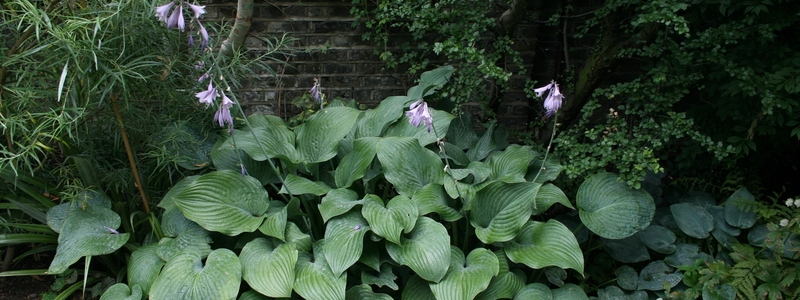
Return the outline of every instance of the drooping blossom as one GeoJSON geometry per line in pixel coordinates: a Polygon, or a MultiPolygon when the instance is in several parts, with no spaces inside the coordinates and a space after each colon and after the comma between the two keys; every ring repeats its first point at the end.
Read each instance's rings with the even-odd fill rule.
{"type": "Polygon", "coordinates": [[[409,123],[417,128],[421,124],[425,124],[427,127],[427,131],[430,132],[433,126],[431,114],[426,102],[420,99],[412,104],[411,105],[409,111],[406,112],[406,114],[409,118],[409,123]]]}
{"type": "Polygon", "coordinates": [[[172,13],[169,18],[167,22],[167,28],[173,28],[177,27],[180,31],[184,31],[185,27],[185,21],[183,17],[183,12],[182,5],[179,5],[172,13]]]}
{"type": "Polygon", "coordinates": [[[207,90],[196,93],[196,97],[198,98],[200,103],[205,103],[203,104],[209,105],[213,104],[213,101],[219,96],[216,88],[212,86],[212,81],[209,81],[208,89],[207,90]]]}
{"type": "Polygon", "coordinates": [[[549,84],[543,87],[538,88],[534,90],[538,97],[542,97],[542,95],[547,91],[547,95],[543,105],[546,111],[545,115],[548,117],[553,115],[561,106],[564,98],[559,89],[558,84],[553,81],[549,84]]]}
{"type": "Polygon", "coordinates": [[[156,17],[157,15],[159,21],[162,21],[167,22],[170,9],[175,5],[174,1],[167,4],[160,6],[159,5],[156,9],[156,17]]]}
{"type": "Polygon", "coordinates": [[[198,82],[202,82],[204,81],[210,77],[209,73],[205,72],[207,73],[204,73],[199,79],[198,77],[198,82]]]}
{"type": "Polygon", "coordinates": [[[787,207],[791,207],[794,203],[794,200],[792,198],[788,198],[785,203],[785,204],[787,207]]]}
{"type": "Polygon", "coordinates": [[[317,78],[314,78],[314,84],[310,91],[312,98],[314,98],[319,104],[321,110],[323,107],[323,102],[320,90],[319,82],[317,78]]]}
{"type": "Polygon", "coordinates": [[[229,109],[233,106],[233,102],[222,92],[222,102],[219,106],[218,110],[215,114],[214,121],[218,123],[220,127],[224,127],[227,123],[230,127],[232,131],[233,128],[233,121],[232,116],[229,109]]]}
{"type": "Polygon", "coordinates": [[[780,222],[780,226],[785,227],[789,224],[789,220],[785,219],[782,219],[780,222]]]}
{"type": "Polygon", "coordinates": [[[202,39],[201,46],[201,50],[205,50],[208,44],[209,40],[209,35],[207,31],[203,25],[201,24],[203,23],[198,22],[200,30],[199,31],[201,35],[202,39]]]}
{"type": "Polygon", "coordinates": [[[204,8],[207,6],[201,6],[187,3],[191,10],[193,11],[195,20],[196,19],[200,17],[200,15],[207,13],[206,12],[204,8]]]}

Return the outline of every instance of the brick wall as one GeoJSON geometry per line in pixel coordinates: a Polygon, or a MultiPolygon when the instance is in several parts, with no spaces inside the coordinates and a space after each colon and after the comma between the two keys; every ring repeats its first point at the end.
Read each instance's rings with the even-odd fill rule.
{"type": "MultiPolygon", "coordinates": [[[[236,94],[249,112],[261,112],[287,117],[296,112],[290,101],[310,90],[315,78],[320,78],[322,87],[329,99],[340,96],[354,99],[359,103],[372,107],[388,96],[405,94],[408,87],[413,86],[415,77],[383,70],[383,64],[375,54],[375,47],[362,39],[363,29],[352,26],[353,20],[349,13],[351,6],[350,1],[339,0],[265,1],[256,0],[251,31],[245,47],[256,52],[265,50],[265,44],[256,37],[268,37],[288,33],[297,40],[292,47],[294,55],[288,59],[289,67],[276,67],[280,80],[278,86],[272,75],[264,74],[252,80],[236,94]]],[[[553,70],[559,68],[558,60],[545,64],[542,60],[551,59],[560,50],[556,47],[558,43],[557,28],[542,26],[538,23],[527,22],[519,25],[513,34],[516,49],[523,57],[526,75],[512,77],[509,91],[495,94],[503,101],[498,110],[501,123],[512,128],[524,128],[531,119],[541,116],[541,99],[528,99],[523,91],[526,79],[531,78],[540,82],[548,82],[554,74],[553,70]],[[536,57],[537,50],[542,51],[542,56],[536,57]],[[543,39],[543,45],[537,45],[539,39],[543,39]]],[[[206,3],[208,12],[205,21],[230,20],[235,17],[235,0],[213,0],[206,3]]],[[[474,105],[466,108],[479,116],[483,113],[474,105]]],[[[508,65],[509,70],[516,71],[517,66],[508,65]]],[[[532,7],[532,13],[538,14],[538,8],[532,7]]]]}

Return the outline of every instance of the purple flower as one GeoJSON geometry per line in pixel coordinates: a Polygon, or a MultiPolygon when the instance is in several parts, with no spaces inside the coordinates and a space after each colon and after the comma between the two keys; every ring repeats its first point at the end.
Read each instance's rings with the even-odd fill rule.
{"type": "Polygon", "coordinates": [[[193,35],[190,34],[188,37],[188,45],[189,47],[193,47],[194,45],[194,40],[193,35]]]}
{"type": "Polygon", "coordinates": [[[232,107],[233,103],[222,91],[222,96],[223,100],[219,107],[219,108],[214,117],[214,121],[218,123],[221,127],[224,127],[226,123],[232,128],[233,124],[233,120],[230,111],[231,106],[232,107]]]}
{"type": "Polygon", "coordinates": [[[540,88],[534,89],[534,92],[536,92],[538,97],[541,97],[543,93],[547,92],[547,95],[543,105],[546,111],[546,117],[552,116],[561,106],[564,98],[559,89],[558,84],[553,81],[549,84],[545,86],[540,88]]]}
{"type": "Polygon", "coordinates": [[[427,127],[428,132],[430,132],[432,128],[432,117],[429,109],[428,108],[427,103],[421,99],[411,104],[409,111],[405,112],[409,119],[410,124],[417,127],[423,122],[427,127]]]}
{"type": "Polygon", "coordinates": [[[203,74],[198,80],[198,82],[202,82],[209,78],[210,76],[207,72],[203,74]]]}
{"type": "Polygon", "coordinates": [[[310,91],[310,92],[312,96],[320,105],[320,109],[322,109],[322,100],[321,96],[319,83],[317,78],[314,78],[314,84],[310,91]]]}
{"type": "Polygon", "coordinates": [[[169,18],[167,22],[167,28],[173,28],[177,26],[181,31],[183,31],[185,27],[185,21],[183,17],[182,11],[182,5],[179,6],[179,7],[174,10],[173,11],[169,18]]]}
{"type": "Polygon", "coordinates": [[[112,234],[118,234],[120,233],[116,230],[112,228],[104,226],[104,228],[112,234]]]}
{"type": "Polygon", "coordinates": [[[190,4],[187,3],[191,9],[194,13],[194,17],[195,19],[199,18],[199,16],[206,13],[205,9],[203,9],[207,6],[202,6],[190,4]]]}
{"type": "Polygon", "coordinates": [[[167,4],[160,6],[156,8],[156,17],[157,15],[159,21],[163,21],[166,22],[168,21],[168,17],[169,11],[174,5],[174,1],[167,4]]]}
{"type": "Polygon", "coordinates": [[[202,37],[201,50],[205,50],[208,44],[209,39],[209,35],[207,31],[203,25],[198,20],[197,24],[198,22],[200,29],[200,31],[199,31],[202,37]]]}
{"type": "Polygon", "coordinates": [[[207,90],[196,93],[196,97],[199,98],[199,102],[201,103],[205,103],[207,105],[211,105],[215,99],[218,95],[216,88],[212,86],[212,81],[209,81],[208,89],[207,90]]]}
{"type": "Polygon", "coordinates": [[[198,61],[196,65],[195,66],[196,70],[197,68],[198,70],[203,68],[205,64],[205,62],[203,61],[198,61]]]}

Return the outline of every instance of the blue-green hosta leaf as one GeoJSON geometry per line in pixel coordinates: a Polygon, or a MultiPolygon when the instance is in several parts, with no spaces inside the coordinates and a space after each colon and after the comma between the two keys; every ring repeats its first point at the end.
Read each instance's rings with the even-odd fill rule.
{"type": "Polygon", "coordinates": [[[502,249],[494,252],[499,262],[499,271],[497,276],[493,277],[487,288],[476,296],[475,300],[511,299],[524,287],[527,279],[524,273],[519,269],[510,270],[505,252],[502,249]]]}
{"type": "Polygon", "coordinates": [[[293,243],[283,243],[275,246],[265,238],[258,238],[246,244],[241,251],[240,256],[242,271],[242,277],[248,284],[252,288],[260,293],[271,297],[280,298],[287,298],[291,296],[295,278],[295,265],[298,259],[298,252],[293,243]]]}
{"type": "Polygon", "coordinates": [[[194,181],[173,198],[179,208],[187,218],[197,223],[207,230],[220,232],[232,236],[245,232],[255,231],[261,224],[264,218],[264,214],[268,208],[268,196],[266,191],[255,178],[247,176],[231,171],[216,171],[203,175],[194,181]]]}
{"type": "Polygon", "coordinates": [[[300,156],[298,152],[295,148],[295,133],[290,130],[283,120],[276,116],[259,114],[254,114],[247,118],[253,128],[249,131],[244,131],[236,130],[233,134],[222,147],[237,148],[245,151],[253,159],[259,161],[264,161],[269,158],[279,158],[287,162],[296,163],[300,163],[300,156]]]}
{"type": "MultiPolygon", "coordinates": [[[[702,289],[702,299],[707,300],[732,300],[736,299],[736,292],[734,287],[727,283],[725,283],[718,286],[706,287],[702,289]]],[[[779,288],[776,288],[774,295],[780,295],[781,292],[779,288]]],[[[761,295],[765,295],[767,293],[760,293],[761,295]]],[[[765,284],[759,287],[768,286],[765,284]]]]}
{"type": "Polygon", "coordinates": [[[168,262],[152,286],[150,296],[153,299],[235,299],[238,293],[241,280],[241,266],[238,258],[232,251],[223,248],[212,251],[208,256],[204,265],[199,251],[192,249],[176,256],[168,262]]]}
{"type": "Polygon", "coordinates": [[[48,274],[62,274],[68,267],[76,262],[82,257],[109,254],[123,246],[129,239],[129,233],[113,234],[110,229],[116,230],[121,222],[120,216],[110,209],[111,203],[105,195],[92,191],[79,194],[73,201],[52,207],[48,213],[48,222],[51,227],[60,225],[56,254],[48,269],[48,274]],[[65,217],[55,217],[56,214],[60,214],[65,211],[65,217]],[[52,217],[50,211],[54,212],[52,217]],[[57,219],[61,221],[52,221],[57,219]]]}
{"type": "Polygon", "coordinates": [[[466,154],[471,161],[480,161],[487,157],[492,151],[498,150],[498,145],[497,145],[493,136],[495,131],[496,123],[495,121],[492,121],[487,129],[481,137],[481,138],[476,141],[475,144],[470,147],[466,154]]]}
{"type": "Polygon", "coordinates": [[[540,184],[526,182],[516,183],[493,182],[477,192],[471,203],[471,209],[474,213],[469,215],[471,225],[475,228],[476,236],[484,243],[488,244],[508,241],[514,238],[519,230],[530,218],[533,208],[533,203],[540,186],[540,184]]]}
{"type": "Polygon", "coordinates": [[[278,193],[284,194],[288,194],[290,193],[294,195],[307,194],[312,194],[318,196],[323,195],[327,193],[332,189],[325,184],[325,183],[317,181],[312,181],[306,178],[302,177],[292,174],[288,174],[284,180],[284,185],[278,193]]]}
{"type": "Polygon", "coordinates": [[[453,144],[446,142],[442,142],[441,146],[443,151],[438,154],[443,159],[447,159],[452,166],[467,166],[470,162],[469,158],[466,155],[466,153],[453,144]]]}
{"type": "Polygon", "coordinates": [[[412,200],[419,211],[419,215],[425,215],[429,213],[436,213],[444,220],[448,222],[453,222],[462,218],[463,216],[460,212],[453,208],[456,205],[454,200],[447,195],[442,185],[438,184],[428,184],[414,194],[412,200]]]}
{"type": "Polygon", "coordinates": [[[674,252],[676,248],[674,244],[676,240],[675,234],[671,231],[659,225],[652,224],[635,235],[649,248],[657,252],[664,254],[669,254],[674,252]]]}
{"type": "Polygon", "coordinates": [[[361,111],[347,107],[329,107],[319,111],[309,118],[307,122],[303,124],[296,129],[297,135],[296,139],[297,149],[304,163],[309,164],[323,162],[328,160],[336,156],[338,143],[351,131],[361,111]]]}
{"type": "Polygon", "coordinates": [[[135,285],[130,289],[127,284],[122,283],[117,283],[108,288],[102,295],[99,300],[138,300],[142,299],[143,294],[142,290],[139,286],[135,285]]]}
{"type": "Polygon", "coordinates": [[[305,299],[316,299],[345,300],[346,291],[347,273],[340,276],[335,275],[330,268],[325,258],[325,255],[320,246],[315,246],[315,253],[312,259],[311,253],[301,252],[296,265],[296,279],[294,289],[299,295],[305,299]]]}
{"type": "Polygon", "coordinates": [[[598,289],[598,299],[601,300],[648,300],[649,298],[647,292],[643,291],[635,291],[631,293],[627,294],[618,287],[611,285],[613,286],[608,286],[604,289],[598,289]]]}
{"type": "Polygon", "coordinates": [[[364,199],[364,203],[361,212],[364,218],[369,222],[370,228],[375,234],[382,237],[395,244],[400,244],[400,236],[402,232],[408,233],[412,230],[419,215],[416,205],[412,200],[405,196],[399,195],[390,200],[385,208],[382,200],[378,196],[372,195],[367,195],[364,199]]]}
{"type": "Polygon", "coordinates": [[[478,139],[473,128],[471,114],[467,113],[468,114],[461,114],[451,121],[450,127],[447,135],[449,141],[453,143],[457,147],[462,150],[470,148],[478,139]]]}
{"type": "Polygon", "coordinates": [[[723,231],[732,236],[737,236],[741,233],[741,229],[728,224],[725,219],[725,208],[715,205],[710,206],[705,206],[706,210],[713,216],[714,220],[714,226],[715,230],[719,230],[723,231]]]}
{"type": "Polygon", "coordinates": [[[574,209],[574,208],[563,191],[555,185],[550,183],[542,185],[536,196],[535,207],[533,211],[533,215],[537,215],[541,214],[545,212],[555,203],[559,203],[569,208],[574,209]]]}
{"type": "MultiPolygon", "coordinates": [[[[382,270],[382,266],[381,251],[383,250],[384,240],[379,240],[377,241],[371,238],[365,240],[365,246],[361,256],[359,259],[359,262],[377,272],[382,270]]],[[[372,234],[371,237],[375,237],[372,234]]]]}
{"type": "Polygon", "coordinates": [[[695,191],[691,191],[679,198],[679,203],[692,203],[704,208],[708,206],[712,206],[716,204],[716,201],[713,196],[705,192],[695,191]]]}
{"type": "Polygon", "coordinates": [[[562,286],[566,283],[563,281],[567,278],[567,274],[565,269],[558,267],[549,266],[551,267],[545,267],[544,272],[545,276],[548,281],[549,282],[557,286],[562,286]]]}
{"type": "Polygon", "coordinates": [[[603,239],[603,244],[611,257],[620,262],[625,263],[635,263],[650,260],[650,256],[646,246],[638,236],[634,235],[623,239],[603,239]]]}
{"type": "Polygon", "coordinates": [[[228,170],[238,172],[243,172],[259,180],[262,184],[266,185],[272,183],[280,183],[280,178],[271,167],[269,163],[261,161],[257,161],[250,157],[244,150],[233,147],[233,145],[220,142],[218,146],[213,149],[211,153],[211,158],[216,170],[228,170]]]}
{"type": "Polygon", "coordinates": [[[526,300],[530,299],[547,300],[553,300],[553,294],[551,290],[545,285],[541,283],[532,283],[525,286],[514,296],[513,300],[526,300]]]}
{"type": "Polygon", "coordinates": [[[757,219],[757,215],[754,210],[756,202],[754,197],[746,188],[742,187],[732,194],[725,202],[725,219],[730,225],[745,229],[752,227],[755,223],[757,219]]]}
{"type": "Polygon", "coordinates": [[[150,288],[160,272],[165,263],[156,253],[158,246],[157,244],[150,244],[136,250],[131,254],[127,270],[128,280],[128,285],[140,287],[144,294],[149,294],[150,288]]]}
{"type": "Polygon", "coordinates": [[[682,279],[682,273],[673,273],[675,270],[669,266],[663,261],[653,261],[646,266],[639,274],[639,279],[638,290],[646,290],[657,291],[664,290],[665,285],[671,287],[675,287],[682,279]]]}
{"type": "Polygon", "coordinates": [[[272,298],[263,295],[255,291],[251,290],[248,291],[243,293],[242,294],[238,300],[271,300],[272,298]]]}
{"type": "Polygon", "coordinates": [[[665,257],[664,262],[676,268],[685,265],[689,265],[693,264],[696,260],[708,255],[699,251],[699,246],[695,244],[676,244],[676,251],[669,255],[665,257]]]}
{"type": "Polygon", "coordinates": [[[450,238],[445,228],[442,224],[424,216],[417,219],[417,223],[412,231],[406,236],[401,237],[401,244],[386,243],[387,252],[393,260],[402,265],[408,266],[418,275],[427,281],[438,282],[446,275],[450,262],[450,238]]]}
{"type": "Polygon", "coordinates": [[[427,96],[434,94],[434,92],[443,86],[449,79],[453,72],[454,68],[451,66],[443,66],[436,69],[424,72],[421,75],[418,85],[413,87],[408,90],[407,96],[412,99],[421,99],[427,96]]]}
{"type": "Polygon", "coordinates": [[[365,284],[374,285],[378,287],[387,287],[393,290],[398,290],[399,287],[395,281],[397,277],[393,272],[393,267],[389,264],[383,264],[380,268],[380,272],[377,272],[369,270],[362,270],[361,275],[361,282],[365,284]]]}
{"type": "Polygon", "coordinates": [[[380,138],[368,137],[366,138],[361,138],[354,141],[354,148],[352,152],[344,156],[338,166],[334,174],[336,185],[340,188],[347,188],[356,180],[360,179],[366,175],[366,171],[367,169],[374,159],[376,152],[376,145],[380,138]]]}
{"type": "Polygon", "coordinates": [[[545,157],[539,158],[538,153],[532,160],[529,166],[528,171],[525,177],[527,181],[530,181],[538,183],[542,183],[555,180],[558,176],[565,168],[560,164],[556,158],[549,156],[544,164],[544,169],[542,169],[540,173],[539,169],[542,167],[542,159],[545,157]]]}
{"type": "MultiPolygon", "coordinates": [[[[280,239],[281,241],[285,241],[285,234],[288,216],[288,208],[289,206],[279,201],[270,201],[269,207],[266,213],[266,218],[258,230],[265,235],[274,237],[280,239]]],[[[297,201],[296,198],[290,201],[297,201]]]]}
{"type": "Polygon", "coordinates": [[[357,212],[352,212],[332,218],[327,224],[325,232],[325,243],[323,247],[325,253],[325,257],[332,272],[337,276],[339,276],[359,259],[362,253],[364,242],[364,236],[370,228],[366,220],[357,212]]]}
{"type": "Polygon", "coordinates": [[[435,153],[419,145],[415,139],[403,137],[382,138],[377,144],[377,156],[384,169],[384,175],[387,180],[394,185],[395,189],[401,194],[410,197],[418,190],[431,183],[441,183],[445,176],[443,163],[435,153]]]}
{"type": "Polygon", "coordinates": [[[319,210],[324,222],[326,222],[331,218],[346,213],[351,210],[354,206],[364,204],[363,200],[358,199],[358,194],[352,190],[344,188],[331,190],[326,196],[322,198],[321,202],[318,206],[319,210]]]}
{"type": "Polygon", "coordinates": [[[346,300],[392,300],[393,298],[387,294],[381,293],[374,293],[369,285],[365,284],[362,284],[351,287],[346,293],[346,300]]]}
{"type": "Polygon", "coordinates": [[[399,121],[388,128],[384,136],[391,137],[409,137],[416,138],[420,146],[424,146],[437,142],[437,134],[443,138],[446,134],[448,130],[450,122],[456,117],[451,114],[441,110],[430,109],[434,130],[428,131],[427,126],[421,125],[418,127],[412,126],[409,122],[408,116],[403,115],[399,121]]]}
{"type": "Polygon", "coordinates": [[[356,127],[355,138],[372,137],[376,137],[381,136],[384,131],[392,124],[398,120],[403,114],[403,110],[407,104],[416,100],[405,96],[391,96],[381,101],[377,107],[366,111],[358,120],[356,127]]]}
{"type": "Polygon", "coordinates": [[[208,232],[198,227],[194,228],[188,229],[181,233],[176,238],[166,237],[161,239],[158,244],[157,254],[162,260],[167,261],[171,260],[175,256],[185,251],[190,248],[196,249],[200,252],[202,257],[206,257],[211,251],[210,245],[211,241],[208,232]]]}
{"type": "Polygon", "coordinates": [[[167,193],[158,204],[158,207],[164,208],[166,210],[172,209],[177,207],[173,198],[177,195],[182,191],[194,181],[200,177],[200,175],[192,175],[184,178],[176,183],[167,193]]]}
{"type": "Polygon", "coordinates": [[[585,293],[582,288],[572,283],[568,283],[552,291],[553,299],[556,300],[589,300],[588,296],[585,293]]]}
{"type": "Polygon", "coordinates": [[[617,284],[622,288],[628,290],[636,290],[638,287],[638,274],[636,270],[631,267],[627,265],[623,265],[615,270],[615,274],[617,278],[617,284]]]}
{"type": "Polygon", "coordinates": [[[286,243],[291,243],[295,244],[295,248],[300,252],[306,252],[311,251],[312,247],[312,241],[311,236],[303,232],[297,225],[292,222],[287,222],[286,231],[285,233],[286,243]]]}
{"type": "Polygon", "coordinates": [[[487,163],[492,167],[492,178],[499,179],[504,177],[503,181],[508,182],[522,182],[526,181],[524,178],[527,172],[529,164],[535,153],[530,146],[511,145],[503,151],[500,152],[496,152],[488,158],[487,163]]]}
{"type": "Polygon", "coordinates": [[[714,229],[714,221],[713,216],[700,206],[696,204],[687,202],[685,203],[678,203],[670,206],[670,210],[679,228],[686,234],[692,237],[702,239],[708,237],[710,232],[714,229]]]}
{"type": "Polygon", "coordinates": [[[528,221],[520,231],[512,242],[506,244],[505,251],[510,260],[517,263],[522,263],[534,269],[539,269],[549,266],[557,266],[563,268],[571,268],[583,274],[584,266],[583,253],[580,248],[575,237],[572,233],[566,226],[555,220],[552,219],[547,222],[528,221]]]}
{"type": "Polygon", "coordinates": [[[441,300],[445,299],[462,300],[474,299],[476,295],[487,288],[492,278],[498,274],[499,270],[499,262],[497,256],[490,251],[484,248],[476,248],[467,255],[466,260],[462,251],[453,245],[451,248],[450,265],[446,275],[437,283],[429,283],[431,289],[437,299],[441,300]]]}
{"type": "Polygon", "coordinates": [[[402,300],[436,300],[436,299],[429,286],[429,283],[417,275],[415,275],[409,279],[402,293],[402,300]]]}
{"type": "Polygon", "coordinates": [[[648,226],[652,220],[655,213],[655,206],[653,198],[646,191],[633,189],[626,184],[618,180],[617,176],[610,173],[599,173],[587,179],[579,188],[576,198],[576,202],[581,220],[589,229],[602,237],[610,239],[620,239],[628,237],[648,226]]]}

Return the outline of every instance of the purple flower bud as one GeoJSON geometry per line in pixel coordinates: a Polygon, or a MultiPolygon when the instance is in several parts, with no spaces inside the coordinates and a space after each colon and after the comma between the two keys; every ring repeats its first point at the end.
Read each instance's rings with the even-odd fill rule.
{"type": "Polygon", "coordinates": [[[210,76],[207,72],[203,74],[198,80],[198,82],[202,82],[209,78],[210,76]]]}
{"type": "Polygon", "coordinates": [[[206,12],[204,8],[207,6],[202,6],[190,4],[187,3],[192,11],[194,12],[194,18],[196,19],[200,17],[200,15],[205,14],[206,12]]]}
{"type": "Polygon", "coordinates": [[[209,35],[207,31],[203,25],[198,20],[198,22],[200,29],[199,33],[200,32],[202,39],[201,46],[201,50],[205,50],[208,44],[209,40],[209,35]]]}
{"type": "Polygon", "coordinates": [[[319,103],[320,107],[320,109],[322,109],[323,101],[321,96],[319,83],[317,78],[314,78],[314,84],[310,91],[312,98],[313,98],[319,103]]]}
{"type": "Polygon", "coordinates": [[[405,113],[409,118],[410,125],[417,127],[421,124],[425,124],[427,127],[427,131],[430,132],[432,128],[432,117],[429,109],[428,108],[427,103],[421,99],[410,105],[410,110],[405,113]]]}
{"type": "Polygon", "coordinates": [[[203,104],[209,105],[213,104],[213,102],[218,95],[216,88],[212,86],[212,81],[209,81],[208,89],[207,90],[196,93],[196,97],[198,98],[200,103],[205,103],[203,104]]]}
{"type": "Polygon", "coordinates": [[[116,230],[112,228],[104,226],[104,228],[110,232],[110,233],[114,234],[118,234],[120,233],[116,230]]]}
{"type": "Polygon", "coordinates": [[[185,21],[183,17],[182,11],[182,5],[179,6],[179,7],[174,10],[173,11],[169,18],[168,22],[167,23],[167,28],[172,28],[177,27],[182,31],[184,31],[185,25],[185,21]]]}
{"type": "Polygon", "coordinates": [[[230,111],[231,106],[232,107],[233,103],[222,91],[222,102],[219,106],[218,110],[215,114],[214,121],[218,123],[220,127],[224,127],[226,123],[232,128],[233,124],[233,120],[230,111]]]}

